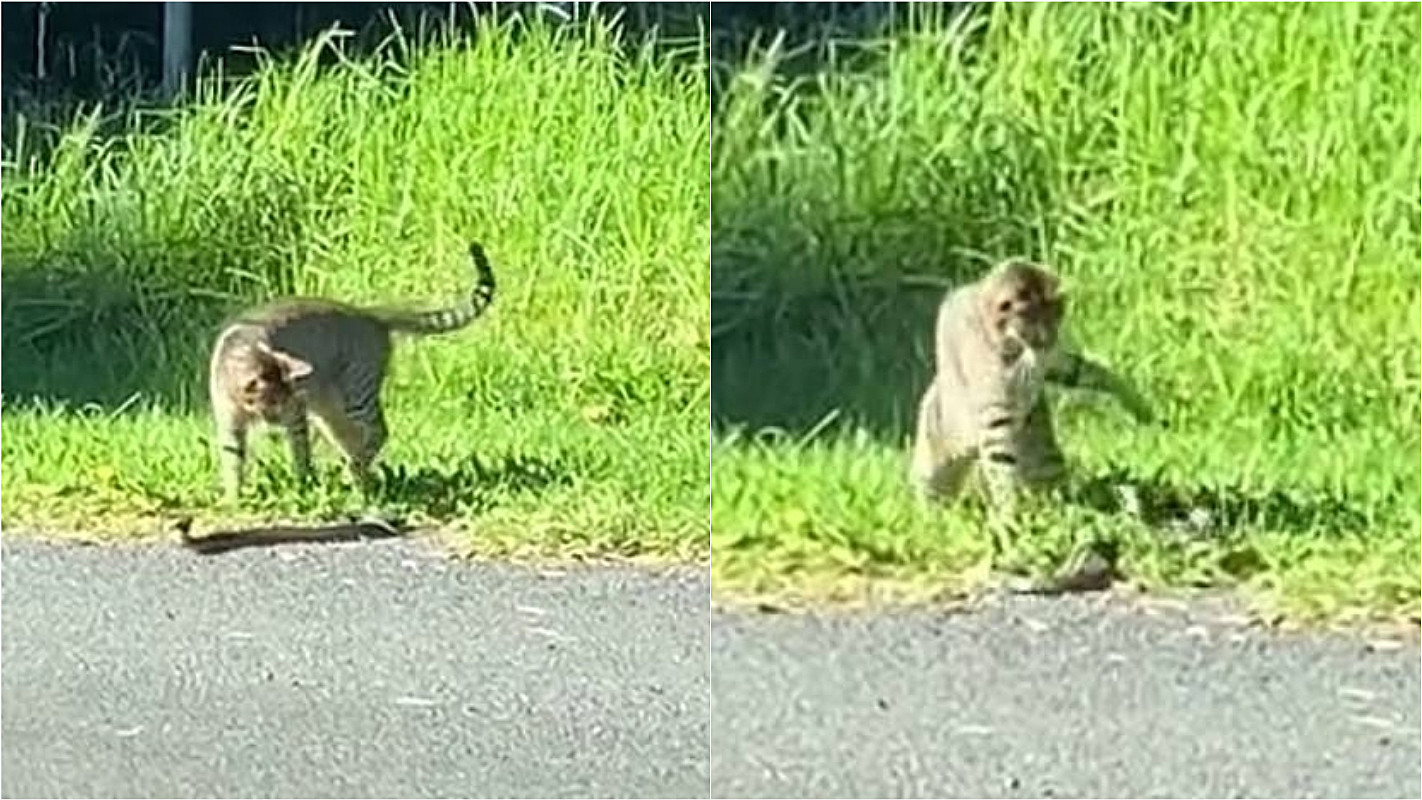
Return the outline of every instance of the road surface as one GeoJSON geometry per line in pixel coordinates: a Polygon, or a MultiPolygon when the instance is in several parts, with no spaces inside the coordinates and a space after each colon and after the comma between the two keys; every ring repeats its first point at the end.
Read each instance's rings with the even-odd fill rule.
{"type": "Polygon", "coordinates": [[[972,613],[845,614],[821,617],[712,615],[712,781],[719,797],[1408,797],[1419,798],[1419,651],[1415,640],[1391,650],[1377,650],[1361,637],[1279,634],[1218,622],[1214,609],[1192,608],[1152,616],[1120,598],[1084,595],[1055,598],[1018,597],[991,601],[972,613]]]}
{"type": "Polygon", "coordinates": [[[200,557],[168,545],[78,548],[3,539],[3,770],[0,791],[5,797],[208,796],[256,797],[703,796],[731,797],[894,796],[1159,797],[1419,797],[1419,653],[1415,639],[1387,648],[1358,635],[1282,634],[1239,627],[1207,605],[1151,615],[1122,598],[1103,596],[995,599],[969,614],[938,611],[780,615],[708,610],[705,579],[687,572],[596,568],[551,572],[448,561],[417,541],[285,546],[200,557]]]}
{"type": "Polygon", "coordinates": [[[53,546],[7,537],[3,547],[3,667],[0,671],[0,794],[6,797],[255,797],[706,796],[708,781],[707,583],[699,574],[598,568],[561,573],[451,562],[417,542],[389,541],[251,549],[203,557],[170,545],[103,547],[53,546]]]}

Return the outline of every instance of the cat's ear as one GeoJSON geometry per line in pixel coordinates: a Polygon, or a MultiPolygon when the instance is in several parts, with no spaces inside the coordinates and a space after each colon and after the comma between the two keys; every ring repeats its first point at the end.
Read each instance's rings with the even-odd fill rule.
{"type": "Polygon", "coordinates": [[[283,351],[274,351],[273,354],[282,367],[284,374],[288,380],[295,380],[307,377],[312,373],[313,369],[312,365],[306,361],[283,351]]]}
{"type": "Polygon", "coordinates": [[[1038,283],[1043,293],[1049,296],[1059,296],[1064,293],[1060,279],[1055,272],[1043,264],[1031,261],[1030,266],[1034,278],[1038,283]]]}
{"type": "Polygon", "coordinates": [[[258,347],[278,364],[286,380],[290,381],[307,377],[312,373],[313,367],[309,362],[284,351],[272,348],[265,343],[259,343],[258,347]]]}

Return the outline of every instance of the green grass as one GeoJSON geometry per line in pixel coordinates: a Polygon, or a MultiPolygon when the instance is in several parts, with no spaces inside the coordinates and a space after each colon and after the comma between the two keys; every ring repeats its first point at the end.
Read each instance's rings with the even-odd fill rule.
{"type": "Polygon", "coordinates": [[[466,332],[400,343],[386,393],[391,430],[380,502],[387,511],[466,532],[478,552],[705,559],[708,545],[709,247],[709,111],[700,44],[626,40],[606,23],[559,29],[513,20],[416,46],[399,37],[373,55],[350,55],[330,36],[290,60],[267,60],[249,77],[201,86],[192,102],[168,113],[100,109],[53,133],[17,125],[3,166],[3,522],[7,530],[35,528],[97,536],[155,534],[173,517],[195,514],[199,529],[244,520],[325,521],[361,509],[329,447],[318,451],[319,485],[298,492],[280,440],[259,437],[254,489],[235,515],[221,510],[206,407],[205,360],[221,317],[247,303],[292,292],[354,301],[444,305],[466,294],[473,278],[464,252],[469,237],[485,242],[501,287],[492,311],[466,332]]]}
{"type": "Polygon", "coordinates": [[[1086,498],[1131,486],[1150,504],[1207,510],[1215,523],[1204,533],[1179,532],[1160,519],[1143,522],[1105,501],[1069,505],[1031,520],[1010,558],[1040,572],[1087,539],[1112,537],[1122,545],[1124,570],[1149,587],[1241,586],[1264,604],[1304,619],[1417,618],[1422,580],[1419,403],[1419,181],[1419,8],[1414,5],[1192,5],[1188,7],[997,5],[965,26],[921,16],[887,42],[820,48],[820,69],[805,69],[806,56],[763,51],[719,70],[712,154],[713,327],[712,570],[719,591],[860,596],[878,591],[913,597],[972,584],[991,559],[979,510],[919,508],[903,480],[912,412],[928,378],[931,314],[945,287],[976,277],[994,259],[1018,253],[1044,260],[1061,272],[1072,302],[1070,324],[1080,345],[1140,383],[1170,427],[1140,428],[1110,404],[1079,396],[1057,398],[1061,430],[1086,498]]]}

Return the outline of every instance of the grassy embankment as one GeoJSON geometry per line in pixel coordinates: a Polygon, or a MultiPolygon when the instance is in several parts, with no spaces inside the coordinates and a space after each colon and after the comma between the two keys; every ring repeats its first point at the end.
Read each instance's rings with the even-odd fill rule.
{"type": "Polygon", "coordinates": [[[479,552],[632,555],[701,560],[708,550],[708,115],[704,69],[647,45],[622,41],[605,25],[563,31],[511,24],[481,27],[478,37],[413,49],[398,41],[374,56],[344,56],[335,40],[319,41],[297,59],[270,64],[223,90],[205,83],[194,101],[165,116],[85,117],[51,137],[24,130],[6,145],[3,173],[3,521],[7,531],[37,528],[97,536],[153,533],[170,517],[195,513],[198,527],[267,520],[336,521],[361,508],[328,447],[318,450],[319,485],[304,495],[292,487],[285,448],[278,438],[255,439],[259,463],[252,493],[235,514],[219,508],[206,405],[205,358],[221,316],[244,304],[281,293],[319,294],[360,302],[448,303],[466,293],[472,279],[464,249],[470,236],[485,242],[501,286],[492,312],[465,332],[401,343],[386,393],[392,437],[383,458],[388,468],[381,502],[389,512],[465,530],[479,552]]]}
{"type": "Polygon", "coordinates": [[[1149,586],[1242,585],[1265,604],[1306,618],[1417,618],[1419,597],[1419,71],[1417,6],[1200,5],[1175,14],[1163,7],[1000,6],[965,30],[927,19],[864,51],[827,50],[823,71],[791,70],[771,52],[722,72],[713,140],[713,323],[712,570],[718,590],[861,596],[866,588],[910,597],[973,581],[990,555],[977,512],[920,509],[902,479],[911,414],[928,377],[930,317],[944,287],[981,272],[979,256],[1031,255],[1055,265],[1068,284],[1076,340],[1141,384],[1170,425],[1166,430],[1134,426],[1113,404],[1081,396],[1059,397],[1060,427],[1088,498],[1037,519],[1010,558],[1046,571],[1087,538],[1115,537],[1127,572],[1149,586]],[[1112,499],[1121,485],[1137,492],[1148,513],[1135,518],[1112,499]],[[1193,509],[1205,525],[1175,527],[1193,509]]]}

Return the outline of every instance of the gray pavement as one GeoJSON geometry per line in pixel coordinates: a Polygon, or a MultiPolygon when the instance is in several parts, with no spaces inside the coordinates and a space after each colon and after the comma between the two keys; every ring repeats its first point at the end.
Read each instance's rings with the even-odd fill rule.
{"type": "Polygon", "coordinates": [[[1082,595],[1056,598],[1010,597],[988,601],[970,614],[931,612],[826,615],[810,617],[716,613],[712,633],[712,785],[716,797],[1421,797],[1419,732],[1419,652],[1415,638],[1392,650],[1358,635],[1285,634],[1241,627],[1212,603],[1152,615],[1120,597],[1082,595]]]}
{"type": "Polygon", "coordinates": [[[8,537],[3,540],[0,695],[0,793],[5,797],[254,797],[706,796],[708,781],[707,583],[699,574],[603,568],[547,571],[450,562],[419,543],[399,541],[287,546],[200,556],[169,545],[106,547],[54,546],[8,537]]]}
{"type": "Polygon", "coordinates": [[[1107,596],[993,598],[967,614],[941,611],[772,615],[708,609],[706,579],[693,573],[598,567],[556,571],[454,562],[418,543],[395,540],[250,549],[203,557],[168,545],[81,548],[5,538],[3,552],[0,791],[5,797],[221,796],[250,797],[706,796],[729,797],[1422,797],[1417,640],[1376,644],[1363,634],[1279,633],[1240,626],[1215,602],[1148,614],[1132,599],[1107,596]]]}

